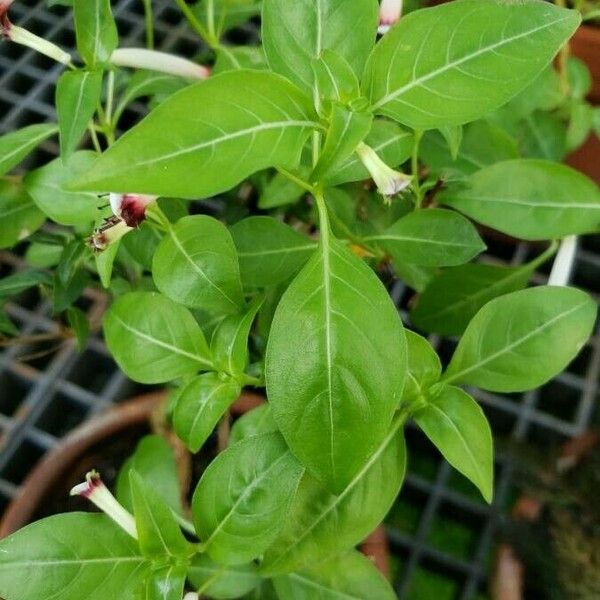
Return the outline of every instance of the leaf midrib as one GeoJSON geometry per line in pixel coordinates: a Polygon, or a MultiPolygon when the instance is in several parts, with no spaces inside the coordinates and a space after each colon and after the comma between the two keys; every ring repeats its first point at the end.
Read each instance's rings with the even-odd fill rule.
{"type": "Polygon", "coordinates": [[[443,73],[496,49],[520,39],[530,36],[538,32],[563,22],[571,17],[563,17],[530,30],[508,38],[479,49],[473,53],[451,62],[447,63],[425,75],[411,81],[395,91],[384,96],[372,106],[372,110],[376,110],[414,88],[434,78],[443,73]]]}
{"type": "Polygon", "coordinates": [[[474,364],[467,368],[450,375],[449,377],[442,377],[441,381],[447,384],[462,378],[463,376],[488,364],[504,354],[511,352],[516,348],[525,343],[562,319],[567,317],[576,312],[586,305],[588,301],[583,301],[570,309],[559,314],[515,341],[495,352],[479,362],[474,364]]]}
{"type": "Polygon", "coordinates": [[[421,238],[402,235],[384,234],[371,235],[363,238],[363,241],[384,241],[413,242],[421,244],[436,245],[447,247],[450,246],[461,248],[467,248],[480,247],[481,244],[453,242],[451,241],[437,240],[430,238],[421,238]]]}
{"type": "Polygon", "coordinates": [[[287,547],[285,551],[279,555],[275,561],[268,565],[270,570],[273,566],[277,564],[306,538],[319,524],[326,516],[336,508],[362,479],[387,448],[394,438],[404,421],[404,419],[398,416],[392,426],[388,435],[364,466],[342,492],[336,496],[335,501],[327,506],[313,522],[308,528],[306,528],[303,534],[295,539],[293,544],[287,547]]]}
{"type": "Polygon", "coordinates": [[[246,136],[253,135],[258,132],[271,129],[291,127],[308,127],[320,129],[320,124],[314,121],[304,120],[288,120],[284,121],[276,121],[253,126],[223,135],[204,142],[166,154],[162,154],[157,157],[149,159],[145,161],[136,162],[136,167],[152,165],[156,164],[207,148],[235,139],[246,136]]]}
{"type": "Polygon", "coordinates": [[[129,325],[119,317],[113,314],[114,319],[131,333],[155,345],[171,351],[175,353],[203,364],[211,367],[213,366],[211,362],[203,358],[199,355],[190,353],[177,347],[149,335],[129,325]]]}

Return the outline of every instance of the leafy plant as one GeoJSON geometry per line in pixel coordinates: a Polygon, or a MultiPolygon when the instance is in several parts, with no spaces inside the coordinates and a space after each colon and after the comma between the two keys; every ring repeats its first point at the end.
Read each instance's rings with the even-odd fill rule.
{"type": "Polygon", "coordinates": [[[382,521],[401,488],[406,466],[403,427],[412,418],[451,464],[473,482],[488,503],[494,494],[492,433],[482,410],[462,385],[502,392],[524,391],[547,382],[572,360],[593,330],[597,305],[583,291],[555,285],[524,289],[534,269],[553,255],[558,238],[597,231],[600,191],[591,181],[564,165],[522,156],[508,134],[494,123],[494,115],[544,73],[581,21],[578,13],[540,1],[462,0],[409,13],[376,43],[378,6],[375,0],[305,2],[266,0],[262,3],[262,47],[232,48],[222,43],[222,32],[259,10],[251,0],[206,0],[196,6],[176,2],[213,52],[214,74],[209,77],[207,67],[146,49],[121,49],[108,0],[73,0],[80,67],[61,51],[24,34],[3,16],[5,35],[72,65],[57,85],[58,126],[37,126],[0,138],[5,173],[46,137],[60,132],[61,158],[21,178],[5,180],[8,211],[25,220],[8,228],[8,246],[48,218],[70,228],[53,279],[44,271],[18,273],[0,284],[9,293],[35,285],[53,286],[56,310],[67,310],[94,273],[115,298],[103,321],[106,344],[123,371],[138,382],[172,384],[168,420],[190,451],[210,453],[209,437],[220,421],[226,434],[229,408],[245,387],[266,388],[266,403],[234,423],[229,446],[206,467],[188,507],[181,503],[172,452],[161,438],[145,438],[120,473],[116,500],[95,472],[72,491],[95,502],[107,515],[63,514],[32,524],[0,543],[0,595],[8,600],[27,600],[53,594],[65,598],[181,598],[186,588],[212,598],[392,598],[391,586],[354,547],[382,521]],[[430,342],[405,328],[378,274],[385,263],[420,294],[411,316],[421,329],[463,336],[445,369],[430,342]],[[468,263],[486,248],[473,221],[526,240],[553,240],[548,249],[519,269],[468,263]],[[143,120],[121,136],[118,124],[127,104],[139,96],[153,96],[156,105],[143,120]],[[224,218],[198,214],[193,200],[218,195],[224,218]],[[430,150],[437,139],[447,144],[450,163],[430,150]],[[87,127],[96,150],[76,150],[87,127]],[[122,66],[145,67],[122,84],[122,66]],[[112,215],[97,212],[98,198],[107,195],[112,215]],[[250,216],[252,202],[269,212],[250,216]],[[483,135],[499,142],[491,148],[480,142],[483,135]]]}

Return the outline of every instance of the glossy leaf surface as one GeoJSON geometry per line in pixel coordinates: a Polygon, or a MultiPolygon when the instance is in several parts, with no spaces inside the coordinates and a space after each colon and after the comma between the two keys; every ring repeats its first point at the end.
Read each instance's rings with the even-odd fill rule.
{"type": "Polygon", "coordinates": [[[314,80],[312,61],[320,56],[323,50],[328,49],[335,52],[349,63],[357,76],[361,75],[367,57],[375,41],[377,25],[378,9],[376,0],[363,0],[356,2],[345,0],[265,0],[263,4],[262,21],[262,37],[264,49],[271,69],[283,75],[312,95],[314,80]]]}
{"type": "Polygon", "coordinates": [[[568,166],[541,160],[525,159],[498,163],[477,172],[468,179],[465,186],[455,186],[442,193],[439,198],[440,202],[454,207],[473,219],[509,235],[528,240],[553,239],[573,234],[580,234],[600,231],[600,189],[592,180],[568,166]]]}
{"type": "Polygon", "coordinates": [[[421,266],[451,266],[466,263],[486,248],[472,223],[458,213],[441,209],[417,210],[403,217],[390,227],[381,233],[365,237],[365,241],[380,245],[398,260],[421,266]]]}
{"type": "Polygon", "coordinates": [[[492,502],[493,488],[493,446],[491,429],[483,411],[474,399],[460,388],[444,385],[429,399],[423,408],[414,413],[413,418],[431,441],[440,451],[449,463],[474,483],[488,503],[492,502]]]}
{"type": "Polygon", "coordinates": [[[370,269],[325,231],[318,250],[288,288],[275,313],[267,345],[266,368],[267,392],[276,422],[293,452],[313,474],[335,492],[343,490],[361,468],[386,434],[403,387],[406,367],[406,346],[401,321],[386,291],[370,269]]]}
{"type": "Polygon", "coordinates": [[[300,479],[304,470],[290,452],[279,434],[271,433],[248,438],[229,448],[217,457],[206,470],[195,492],[193,500],[194,523],[210,557],[225,565],[243,564],[262,554],[278,534],[286,519],[300,479]]]}
{"type": "Polygon", "coordinates": [[[317,246],[317,242],[310,239],[299,233],[289,226],[273,218],[264,216],[257,216],[244,219],[232,226],[230,231],[237,249],[242,279],[245,286],[265,287],[288,281],[306,262],[317,246]]]}
{"type": "Polygon", "coordinates": [[[580,350],[590,335],[594,324],[597,310],[596,303],[586,293],[573,288],[542,286],[508,294],[487,303],[473,318],[462,337],[443,378],[446,383],[460,383],[477,386],[491,391],[506,392],[522,391],[539,386],[564,369],[580,350]]]}
{"type": "Polygon", "coordinates": [[[453,2],[407,14],[377,45],[368,62],[363,81],[363,93],[369,96],[375,111],[417,129],[431,129],[473,121],[505,103],[542,71],[579,25],[580,17],[578,13],[533,0],[524,0],[518,3],[508,3],[497,0],[458,0],[453,2]]]}
{"type": "Polygon", "coordinates": [[[174,225],[170,226],[155,252],[152,267],[153,278],[159,290],[175,301],[192,308],[198,308],[210,314],[234,314],[240,311],[243,305],[242,290],[235,248],[227,228],[217,220],[212,217],[201,215],[183,217],[174,225]]]}
{"type": "Polygon", "coordinates": [[[75,512],[53,516],[31,524],[12,535],[0,541],[0,595],[7,600],[37,600],[44,597],[59,597],[63,600],[81,600],[84,588],[87,600],[104,600],[108,597],[123,600],[137,600],[143,581],[150,569],[150,562],[140,554],[137,542],[104,515],[75,512]]]}
{"type": "Polygon", "coordinates": [[[208,197],[229,189],[251,174],[270,166],[294,166],[298,161],[301,149],[311,130],[320,126],[315,120],[309,100],[289,82],[273,73],[239,70],[225,73],[186,88],[169,98],[123,136],[101,156],[89,173],[74,182],[80,189],[128,193],[134,192],[188,198],[208,197]]]}
{"type": "Polygon", "coordinates": [[[104,332],[109,349],[122,370],[135,380],[144,383],[159,383],[194,374],[198,370],[212,368],[207,344],[200,328],[188,310],[165,297],[153,292],[132,292],[121,297],[111,306],[104,319],[104,332]]]}
{"type": "Polygon", "coordinates": [[[216,373],[211,372],[196,377],[184,386],[178,395],[173,417],[173,425],[178,436],[192,452],[198,452],[228,409],[239,396],[241,389],[238,383],[228,378],[223,379],[216,373]]]}

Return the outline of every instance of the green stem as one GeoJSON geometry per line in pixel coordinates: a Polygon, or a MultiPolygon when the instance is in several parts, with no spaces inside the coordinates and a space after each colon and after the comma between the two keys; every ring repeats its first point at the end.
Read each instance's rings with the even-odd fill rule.
{"type": "Polygon", "coordinates": [[[112,122],[114,103],[115,76],[115,74],[112,69],[108,71],[107,84],[107,96],[105,108],[105,119],[108,126],[112,128],[112,122]]]}
{"type": "Polygon", "coordinates": [[[314,188],[312,185],[298,177],[289,171],[281,167],[277,167],[276,170],[290,180],[300,187],[304,189],[310,193],[314,195],[314,188]]]}
{"type": "Polygon", "coordinates": [[[217,39],[215,32],[214,8],[214,0],[205,0],[207,3],[207,17],[208,33],[213,39],[217,39]]]}
{"type": "Polygon", "coordinates": [[[219,41],[212,36],[202,24],[187,4],[185,0],[174,0],[192,27],[209,46],[211,49],[215,50],[219,48],[219,41]]]}
{"type": "Polygon", "coordinates": [[[245,374],[240,377],[240,385],[244,386],[263,387],[265,386],[265,382],[260,378],[245,374]]]}
{"type": "Polygon", "coordinates": [[[420,185],[419,168],[419,150],[423,132],[419,130],[414,130],[414,141],[411,159],[411,170],[413,178],[413,184],[412,184],[415,195],[415,205],[417,209],[421,208],[423,197],[423,192],[420,185]]]}
{"type": "Polygon", "coordinates": [[[88,126],[88,130],[89,130],[92,142],[95,149],[98,153],[102,153],[102,149],[99,143],[99,141],[96,133],[96,129],[94,124],[92,120],[88,126]]]}
{"type": "Polygon", "coordinates": [[[153,13],[152,0],[142,0],[144,7],[145,21],[146,41],[146,45],[148,49],[154,49],[154,34],[153,13]]]}

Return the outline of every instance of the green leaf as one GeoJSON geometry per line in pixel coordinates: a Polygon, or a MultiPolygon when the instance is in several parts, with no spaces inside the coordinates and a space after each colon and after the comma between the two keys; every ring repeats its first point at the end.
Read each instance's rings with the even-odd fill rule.
{"type": "MultiPolygon", "coordinates": [[[[263,210],[295,203],[307,193],[305,189],[294,182],[287,177],[280,173],[276,173],[260,188],[260,196],[258,202],[258,207],[263,210]]],[[[305,169],[307,179],[311,169],[305,169]]]]}
{"type": "Polygon", "coordinates": [[[63,600],[81,600],[83,592],[87,600],[105,600],[112,597],[121,600],[137,600],[139,588],[150,570],[150,562],[140,555],[137,543],[103,514],[78,513],[74,512],[50,517],[29,525],[10,536],[0,541],[0,596],[8,600],[35,600],[54,597],[63,600]]]}
{"type": "Polygon", "coordinates": [[[406,346],[401,320],[383,285],[366,265],[349,251],[324,228],[318,250],[288,288],[277,308],[270,331],[265,362],[267,392],[276,422],[293,452],[311,472],[334,492],[344,489],[364,464],[387,432],[404,384],[406,365],[406,346]]]}
{"type": "Polygon", "coordinates": [[[253,436],[277,431],[277,427],[272,415],[272,411],[266,402],[243,415],[233,423],[230,434],[229,443],[232,445],[246,438],[253,436]]]}
{"type": "Polygon", "coordinates": [[[3,225],[0,229],[0,248],[9,248],[36,231],[44,222],[45,216],[35,205],[31,197],[21,184],[8,180],[0,180],[0,221],[3,225]]]}
{"type": "Polygon", "coordinates": [[[90,325],[85,313],[79,309],[71,306],[67,311],[67,317],[69,326],[75,335],[77,343],[77,348],[80,353],[85,349],[90,333],[90,325]]]}
{"type": "Polygon", "coordinates": [[[423,408],[414,413],[413,417],[418,425],[451,465],[473,482],[487,502],[491,503],[493,495],[493,444],[490,426],[481,408],[473,398],[460,388],[444,385],[431,397],[423,408]]]}
{"type": "Polygon", "coordinates": [[[434,384],[439,380],[442,370],[440,359],[435,351],[426,339],[407,329],[406,334],[408,350],[408,375],[403,395],[403,400],[409,400],[417,398],[421,396],[434,384]]]}
{"type": "Polygon", "coordinates": [[[311,176],[312,181],[322,181],[329,172],[334,170],[342,164],[353,154],[356,148],[369,132],[373,118],[371,114],[366,112],[354,112],[334,103],[329,119],[329,125],[317,165],[315,167],[311,176]]]}
{"type": "Polygon", "coordinates": [[[154,570],[148,578],[146,582],[145,596],[143,596],[143,600],[179,600],[183,597],[186,578],[186,565],[174,564],[154,570]]]}
{"type": "Polygon", "coordinates": [[[433,278],[418,299],[416,305],[411,312],[411,320],[415,326],[426,331],[449,336],[461,335],[475,314],[489,301],[499,296],[519,290],[526,286],[535,268],[529,263],[520,267],[505,267],[483,264],[470,264],[448,269],[433,278]]]}
{"type": "Polygon", "coordinates": [[[183,512],[181,497],[180,484],[177,473],[177,467],[173,449],[165,439],[158,435],[145,435],[138,443],[134,452],[121,469],[117,479],[116,490],[117,500],[132,512],[133,506],[129,474],[133,470],[170,506],[173,511],[179,514],[183,512]]]}
{"type": "Polygon", "coordinates": [[[4,175],[17,165],[32,151],[43,141],[58,132],[58,127],[54,124],[34,124],[15,131],[11,132],[0,137],[0,176],[4,175]]]}
{"type": "Polygon", "coordinates": [[[208,347],[200,328],[189,311],[171,300],[159,294],[151,292],[133,292],[120,297],[111,307],[104,317],[104,332],[107,344],[114,358],[124,372],[133,379],[142,383],[159,383],[191,375],[199,370],[212,368],[208,347]]]}
{"type": "Polygon", "coordinates": [[[0,298],[5,297],[14,296],[32,287],[40,285],[52,285],[52,277],[47,272],[33,269],[21,271],[0,278],[0,298]]]}
{"type": "Polygon", "coordinates": [[[398,256],[394,261],[392,265],[397,276],[405,282],[410,287],[419,292],[423,292],[435,276],[438,270],[432,267],[425,267],[412,264],[398,259],[398,256]]]}
{"type": "Polygon", "coordinates": [[[286,573],[314,564],[338,554],[359,543],[381,523],[395,500],[403,482],[406,469],[406,449],[401,427],[404,422],[403,418],[397,417],[385,438],[379,444],[363,467],[350,483],[337,495],[332,494],[319,482],[308,474],[303,477],[282,532],[265,554],[262,569],[266,575],[286,573]]]}
{"type": "Polygon", "coordinates": [[[172,299],[191,308],[199,308],[210,314],[236,314],[243,308],[243,296],[235,248],[229,232],[225,226],[214,218],[203,215],[196,215],[182,218],[174,225],[170,227],[160,243],[154,255],[152,270],[154,280],[159,290],[172,299]]]}
{"type": "Polygon", "coordinates": [[[280,600],[363,600],[367,598],[371,600],[393,600],[397,597],[390,584],[369,558],[356,551],[353,551],[333,558],[322,564],[300,572],[274,578],[274,586],[280,600]]]}
{"type": "Polygon", "coordinates": [[[222,45],[216,50],[217,58],[211,74],[216,75],[229,70],[246,69],[264,70],[268,68],[265,56],[262,47],[246,46],[231,47],[222,45]]]}
{"type": "Polygon", "coordinates": [[[258,297],[253,300],[245,314],[229,316],[222,320],[215,330],[211,339],[211,352],[216,370],[224,372],[234,376],[240,376],[244,373],[248,360],[248,342],[250,331],[256,315],[264,301],[264,297],[258,297]]]}
{"type": "Polygon", "coordinates": [[[172,510],[154,489],[135,470],[131,470],[129,474],[130,486],[139,544],[141,551],[144,555],[154,559],[177,559],[190,557],[193,552],[192,546],[184,537],[174,517],[172,510]]]}
{"type": "Polygon", "coordinates": [[[440,134],[444,139],[448,147],[452,159],[456,161],[463,137],[463,128],[460,124],[456,126],[443,126],[438,130],[440,134]]]}
{"type": "MultiPolygon", "coordinates": [[[[365,140],[366,144],[373,148],[381,159],[391,167],[396,167],[405,161],[410,157],[413,146],[413,135],[394,122],[381,119],[373,121],[371,129],[365,140]]],[[[343,183],[368,179],[370,175],[358,156],[355,154],[327,176],[327,185],[339,185],[343,183]]]]}
{"type": "Polygon", "coordinates": [[[470,174],[491,164],[506,160],[518,158],[518,150],[516,142],[502,129],[484,120],[480,120],[467,124],[464,128],[464,134],[456,157],[453,157],[451,149],[441,134],[435,131],[427,132],[421,141],[420,156],[427,166],[435,173],[453,170],[466,174],[470,174]]]}
{"type": "Polygon", "coordinates": [[[210,557],[226,566],[245,563],[261,555],[276,537],[284,523],[303,471],[302,467],[290,452],[279,434],[269,433],[248,438],[227,449],[212,462],[205,472],[194,494],[193,501],[194,523],[210,557]]]}
{"type": "Polygon", "coordinates": [[[524,391],[541,385],[563,370],[582,348],[591,333],[595,320],[597,310],[595,302],[584,292],[573,288],[542,286],[508,294],[487,303],[471,321],[462,338],[443,377],[444,383],[459,383],[477,386],[491,391],[504,392],[524,391]]]}
{"type": "Polygon", "coordinates": [[[595,232],[600,231],[600,190],[594,182],[579,172],[567,166],[540,160],[526,159],[497,163],[473,174],[466,182],[466,187],[452,186],[438,197],[440,203],[449,205],[477,221],[512,236],[528,240],[551,239],[569,235],[595,232]]]}
{"type": "Polygon", "coordinates": [[[252,563],[226,567],[213,561],[209,556],[204,554],[195,556],[188,570],[188,579],[198,592],[201,597],[206,596],[219,600],[234,599],[244,596],[258,586],[261,581],[256,565],[252,563]]]}
{"type": "Polygon", "coordinates": [[[54,243],[32,242],[29,245],[26,251],[25,258],[28,265],[38,268],[47,268],[54,267],[58,264],[63,248],[60,244],[54,243]]]}
{"type": "Polygon", "coordinates": [[[310,240],[287,225],[271,217],[258,216],[244,219],[232,226],[230,230],[238,255],[242,279],[244,286],[266,287],[288,281],[306,262],[317,246],[317,242],[310,240]]]}
{"type": "Polygon", "coordinates": [[[58,80],[56,90],[56,106],[59,124],[61,153],[62,159],[66,162],[75,150],[94,115],[101,95],[103,75],[102,71],[77,71],[65,71],[58,80]]]}
{"type": "Polygon", "coordinates": [[[209,5],[212,10],[217,35],[234,27],[244,24],[253,17],[260,14],[261,0],[215,0],[211,3],[201,0],[194,5],[192,9],[198,18],[203,22],[208,24],[209,19],[208,15],[209,11],[209,5]]]}
{"type": "Polygon", "coordinates": [[[87,171],[96,159],[96,153],[89,151],[79,151],[70,156],[69,162],[65,165],[59,157],[43,167],[30,172],[25,176],[24,185],[40,210],[57,223],[64,225],[88,225],[95,221],[99,214],[98,206],[103,203],[96,194],[85,192],[75,192],[68,190],[66,185],[69,180],[87,171]]]}
{"type": "Polygon", "coordinates": [[[591,131],[593,120],[593,108],[585,102],[572,102],[570,109],[570,118],[566,135],[566,146],[569,151],[573,151],[580,147],[587,139],[591,131]]]}
{"type": "Polygon", "coordinates": [[[187,87],[165,101],[105,152],[88,173],[72,184],[80,189],[122,192],[136,192],[193,199],[215,195],[231,188],[252,173],[271,166],[293,167],[298,161],[302,147],[311,130],[318,127],[310,101],[286,80],[272,73],[240,70],[225,73],[200,83],[187,87]],[[203,107],[201,117],[197,114],[199,105],[203,107]]]}
{"type": "Polygon", "coordinates": [[[391,254],[392,258],[423,266],[451,266],[466,263],[487,248],[471,222],[455,212],[441,209],[428,209],[415,211],[403,217],[388,229],[378,234],[365,237],[364,241],[379,244],[391,254]]]}
{"type": "MultiPolygon", "coordinates": [[[[56,314],[68,309],[81,295],[83,291],[90,283],[90,276],[88,272],[82,268],[76,268],[67,279],[61,280],[57,272],[54,277],[53,284],[53,313],[56,314]]],[[[60,269],[60,263],[58,268],[60,269]]]]}
{"type": "Polygon", "coordinates": [[[113,52],[118,46],[118,34],[116,26],[111,10],[110,0],[73,0],[74,18],[77,44],[77,48],[81,56],[89,67],[93,68],[98,64],[104,64],[108,63],[113,52]]]}
{"type": "Polygon", "coordinates": [[[369,59],[363,80],[363,91],[369,96],[375,111],[417,129],[430,129],[462,124],[479,118],[505,103],[528,84],[547,66],[558,51],[574,32],[581,20],[579,13],[534,0],[523,0],[517,4],[494,0],[459,0],[430,9],[416,11],[404,17],[377,45],[369,59]]]}
{"type": "Polygon", "coordinates": [[[536,111],[525,117],[519,125],[518,135],[522,156],[529,158],[539,158],[556,161],[560,161],[567,155],[567,148],[566,129],[562,119],[555,113],[536,111]]]}
{"type": "Polygon", "coordinates": [[[349,2],[345,0],[320,0],[316,2],[309,0],[264,0],[262,16],[262,38],[264,48],[270,68],[283,75],[312,94],[314,83],[312,61],[320,56],[323,50],[331,50],[347,61],[357,76],[361,75],[367,57],[375,42],[378,19],[378,4],[373,0],[363,0],[359,2],[349,2]]]}
{"type": "Polygon", "coordinates": [[[314,72],[317,94],[322,99],[335,101],[344,105],[356,99],[360,96],[360,88],[357,76],[350,65],[343,57],[328,49],[324,49],[319,56],[312,59],[312,67],[314,72]]]}
{"type": "Polygon", "coordinates": [[[173,419],[174,429],[179,437],[194,454],[199,451],[211,434],[221,418],[240,395],[241,389],[237,382],[229,378],[223,378],[216,373],[207,373],[196,377],[186,384],[178,394],[173,419]]]}
{"type": "Polygon", "coordinates": [[[118,240],[111,244],[103,251],[94,255],[94,260],[96,265],[96,269],[100,278],[102,286],[106,289],[110,288],[114,263],[122,240],[118,240]]]}

